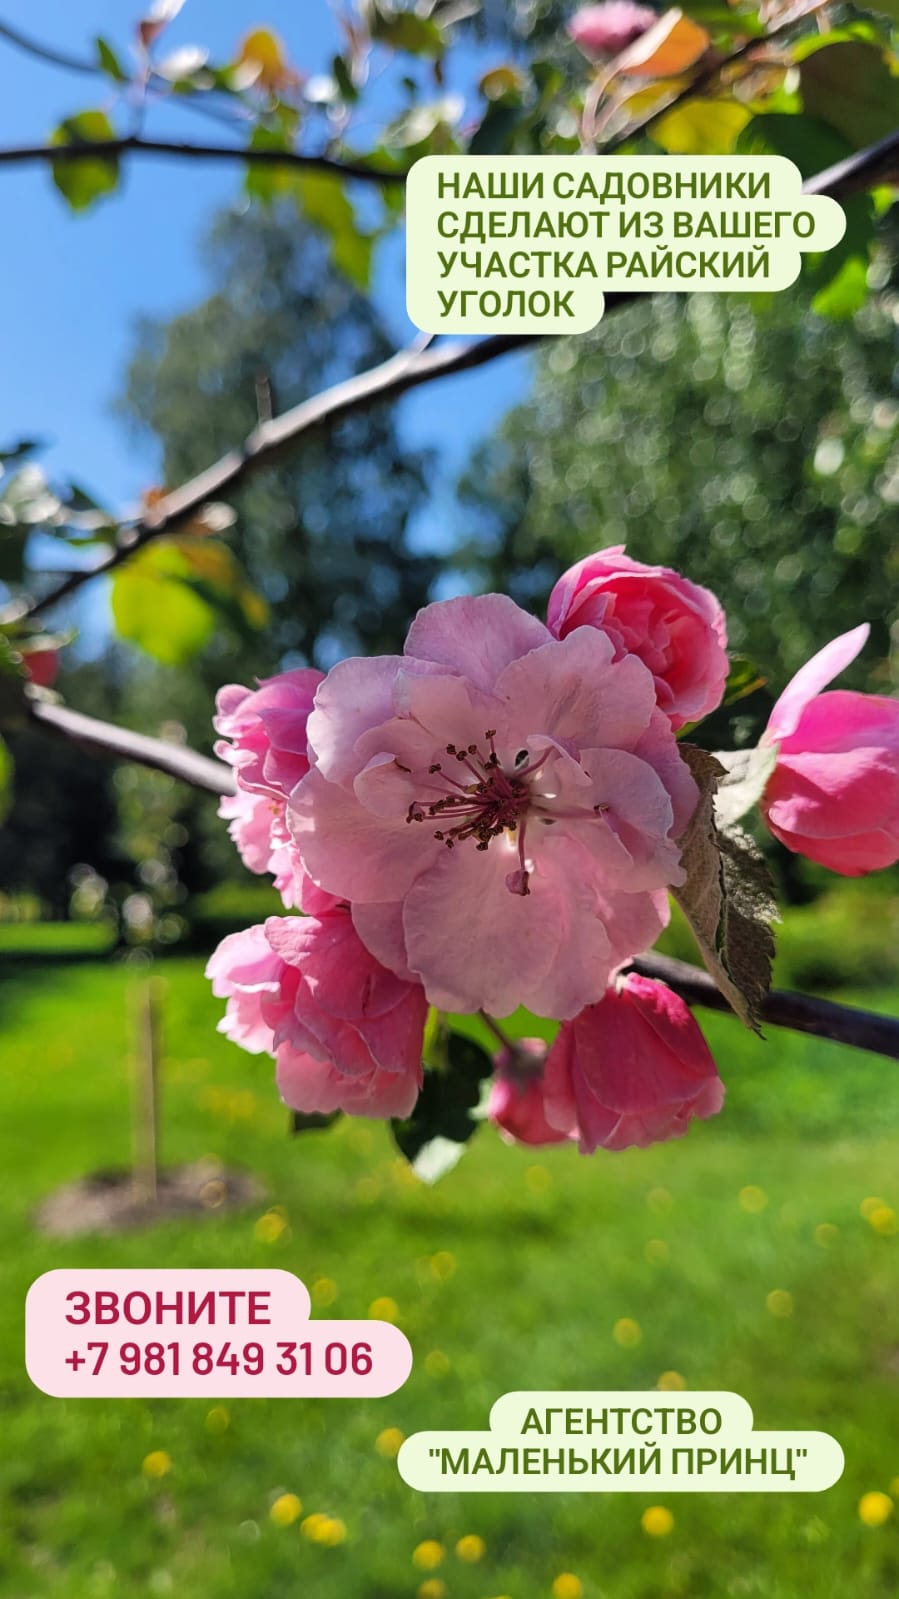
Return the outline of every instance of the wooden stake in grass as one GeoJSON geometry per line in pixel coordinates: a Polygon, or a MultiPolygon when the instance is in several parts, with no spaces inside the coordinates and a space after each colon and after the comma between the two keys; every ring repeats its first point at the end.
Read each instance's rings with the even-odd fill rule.
{"type": "Polygon", "coordinates": [[[136,1197],[147,1206],[155,1205],[158,1193],[159,1159],[159,1066],[161,1055],[161,1017],[163,985],[159,979],[151,979],[137,988],[135,996],[132,1114],[132,1162],[133,1184],[136,1197]]]}

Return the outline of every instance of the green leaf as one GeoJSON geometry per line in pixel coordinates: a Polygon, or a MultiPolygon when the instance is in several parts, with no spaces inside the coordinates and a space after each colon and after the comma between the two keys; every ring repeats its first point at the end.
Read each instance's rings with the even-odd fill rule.
{"type": "Polygon", "coordinates": [[[831,125],[811,115],[778,112],[753,117],[738,135],[735,148],[738,154],[783,155],[797,166],[804,179],[838,162],[851,153],[852,147],[831,125]]]}
{"type": "Polygon", "coordinates": [[[724,155],[732,150],[738,137],[750,120],[751,114],[746,107],[733,100],[696,100],[687,102],[658,121],[652,129],[652,140],[668,152],[680,155],[724,155]]]}
{"type": "Polygon", "coordinates": [[[115,81],[120,84],[127,84],[130,80],[128,75],[123,68],[116,53],[105,38],[97,37],[94,42],[101,69],[115,81]]]}
{"type": "Polygon", "coordinates": [[[869,292],[867,259],[853,255],[845,260],[831,280],[812,299],[812,308],[815,313],[836,321],[849,319],[866,304],[869,292]]]}
{"type": "MultiPolygon", "coordinates": [[[[287,164],[283,166],[248,162],[245,181],[245,188],[248,195],[264,204],[270,204],[284,195],[295,191],[297,184],[296,171],[287,164]]],[[[248,147],[252,151],[275,151],[290,152],[293,142],[281,131],[262,125],[257,125],[253,130],[248,147]]]]}
{"type": "Polygon", "coordinates": [[[760,1005],[770,986],[774,943],[770,923],[777,918],[777,908],[766,864],[753,841],[737,829],[719,833],[715,819],[715,794],[723,769],[716,757],[691,745],[679,746],[699,788],[701,798],[682,842],[682,862],[688,878],[673,894],[689,922],[706,967],[730,1005],[747,1026],[758,1031],[760,1005]]]}
{"type": "Polygon", "coordinates": [[[330,237],[332,262],[361,290],[367,290],[370,282],[374,239],[359,228],[353,207],[340,180],[329,174],[317,173],[302,173],[294,180],[294,190],[301,210],[306,218],[330,237]]]}
{"type": "Polygon", "coordinates": [[[509,152],[517,130],[522,121],[522,112],[519,104],[500,101],[489,103],[482,121],[469,142],[468,153],[472,155],[504,154],[509,152]]]}
{"type": "Polygon", "coordinates": [[[119,634],[164,664],[175,667],[186,664],[208,643],[215,629],[215,611],[211,604],[192,589],[184,580],[189,571],[181,552],[175,544],[160,541],[149,546],[117,569],[112,582],[112,612],[119,634]]]}
{"type": "Polygon", "coordinates": [[[373,41],[385,45],[394,50],[421,56],[437,58],[445,52],[445,41],[442,31],[434,21],[411,11],[398,11],[383,2],[370,7],[370,31],[373,41]]]}
{"type": "MultiPolygon", "coordinates": [[[[99,199],[115,190],[119,177],[119,163],[116,157],[99,157],[95,158],[82,157],[74,160],[55,160],[52,164],[53,182],[75,212],[85,210],[99,199]]],[[[106,114],[101,111],[85,111],[63,122],[50,136],[50,143],[55,146],[87,144],[112,140],[116,134],[106,114]]]]}
{"type": "Polygon", "coordinates": [[[12,806],[14,795],[13,791],[14,763],[6,743],[0,738],[0,825],[5,820],[12,806]]]}
{"type": "Polygon", "coordinates": [[[359,92],[352,78],[349,65],[342,55],[336,55],[332,62],[332,72],[340,93],[341,99],[348,104],[355,103],[359,97],[359,92]]]}
{"type": "Polygon", "coordinates": [[[0,632],[0,724],[7,726],[21,723],[26,705],[26,676],[21,656],[17,648],[10,641],[5,633],[0,632]]]}
{"type": "Polygon", "coordinates": [[[893,76],[879,47],[853,40],[824,47],[807,56],[800,64],[800,81],[805,110],[843,134],[853,149],[864,148],[893,133],[899,120],[899,79],[893,76]]]}
{"type": "Polygon", "coordinates": [[[776,764],[778,746],[760,744],[751,748],[734,751],[715,752],[715,758],[723,769],[724,774],[719,780],[714,802],[715,821],[720,829],[732,828],[746,813],[759,803],[776,764]]]}
{"type": "Polygon", "coordinates": [[[291,1132],[295,1135],[301,1134],[308,1131],[323,1130],[332,1126],[341,1118],[342,1112],[338,1110],[331,1113],[304,1113],[296,1111],[291,1112],[291,1132]]]}
{"type": "Polygon", "coordinates": [[[766,679],[754,662],[745,656],[731,656],[730,663],[722,703],[725,707],[735,703],[765,686],[766,679]]]}
{"type": "Polygon", "coordinates": [[[478,1128],[479,1120],[476,1114],[481,1099],[483,1083],[493,1074],[493,1063],[489,1054],[477,1043],[463,1035],[452,1033],[447,1037],[447,1069],[427,1070],[419,1098],[410,1118],[391,1123],[395,1142],[423,1181],[434,1182],[457,1162],[466,1144],[478,1128]]]}
{"type": "Polygon", "coordinates": [[[0,449],[0,467],[4,467],[8,464],[18,461],[42,447],[40,441],[28,440],[20,440],[5,449],[0,449]]]}

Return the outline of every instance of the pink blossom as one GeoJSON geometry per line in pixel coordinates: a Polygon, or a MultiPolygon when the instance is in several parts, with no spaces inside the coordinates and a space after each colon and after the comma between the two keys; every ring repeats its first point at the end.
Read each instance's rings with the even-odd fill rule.
{"type": "Polygon", "coordinates": [[[337,1109],[378,1117],[410,1114],[422,1082],[421,1049],[427,1006],[420,985],[406,983],[378,965],[356,936],[347,907],[338,907],[318,917],[279,918],[224,939],[206,967],[215,993],[229,1002],[219,1030],[252,1053],[268,1052],[276,1057],[278,1081],[284,1099],[297,1110],[327,1112],[337,1109]]]}
{"type": "Polygon", "coordinates": [[[550,1125],[545,1114],[542,1068],[548,1046],[541,1040],[528,1038],[517,1041],[517,1056],[505,1049],[495,1056],[496,1075],[491,1086],[487,1109],[489,1119],[496,1125],[507,1142],[539,1146],[568,1141],[569,1134],[550,1125]]]}
{"type": "Polygon", "coordinates": [[[402,656],[346,660],[319,687],[307,727],[312,768],[289,797],[288,820],[301,857],[315,883],[352,904],[356,930],[375,958],[403,978],[421,980],[431,1003],[443,1009],[507,1014],[522,1002],[543,1015],[571,1017],[602,992],[613,968],[654,941],[667,919],[666,886],[684,881],[677,840],[696,806],[696,790],[666,718],[658,709],[652,675],[634,654],[615,660],[615,648],[604,632],[580,627],[562,641],[503,595],[437,602],[418,613],[402,656]]]}
{"type": "Polygon", "coordinates": [[[647,31],[657,21],[657,14],[651,9],[628,0],[603,0],[603,3],[582,6],[575,12],[568,25],[569,36],[587,56],[615,56],[647,31]]]}
{"type": "Polygon", "coordinates": [[[870,632],[866,624],[830,642],[799,671],[776,703],[763,742],[778,745],[777,763],[767,785],[761,805],[769,830],[788,848],[844,876],[856,876],[891,865],[899,859],[899,700],[849,691],[819,692],[858,655],[870,632]]]}
{"type": "Polygon", "coordinates": [[[211,981],[213,994],[227,1000],[226,1013],[219,1023],[217,1030],[250,1053],[273,1053],[273,1017],[280,995],[284,964],[269,944],[263,926],[254,926],[244,931],[229,935],[220,943],[207,964],[206,975],[211,981]]]}
{"type": "Polygon", "coordinates": [[[229,832],[247,868],[257,874],[271,874],[286,906],[295,908],[302,904],[303,873],[285,823],[286,797],[309,769],[306,725],[316,689],[324,674],[312,669],[300,669],[263,681],[255,692],[237,684],[219,690],[214,728],[223,736],[215,745],[216,754],[236,770],[237,793],[222,800],[218,813],[229,822],[229,832]]]}
{"type": "Polygon", "coordinates": [[[550,596],[547,624],[554,635],[563,639],[575,628],[587,625],[603,631],[614,644],[616,660],[629,653],[639,656],[654,676],[659,704],[676,730],[709,714],[721,702],[728,673],[725,615],[713,593],[670,569],[647,565],[627,557],[622,546],[614,546],[583,559],[561,576],[550,596]]]}
{"type": "Polygon", "coordinates": [[[591,1153],[600,1146],[610,1150],[647,1145],[684,1134],[693,1117],[706,1118],[720,1111],[725,1092],[702,1034],[687,1005],[664,984],[629,972],[599,1001],[562,1027],[546,1061],[544,1092],[547,1120],[564,1131],[579,1133],[581,1152],[591,1153]]]}

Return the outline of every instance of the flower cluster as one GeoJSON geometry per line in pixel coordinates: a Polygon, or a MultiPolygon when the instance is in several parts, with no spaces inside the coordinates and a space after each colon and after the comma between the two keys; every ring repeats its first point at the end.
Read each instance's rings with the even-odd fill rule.
{"type": "MultiPolygon", "coordinates": [[[[506,1017],[520,1006],[562,1024],[550,1049],[529,1040],[498,1057],[488,1113],[505,1135],[530,1144],[576,1139],[582,1151],[640,1145],[678,1134],[720,1108],[724,1091],[704,1040],[686,1004],[666,986],[626,968],[653,945],[668,920],[668,893],[686,880],[681,845],[700,797],[677,735],[721,704],[728,672],[725,619],[714,595],[673,571],[636,562],[616,546],[585,559],[560,578],[550,598],[546,625],[500,594],[430,604],[414,618],[402,656],[345,659],[326,675],[307,669],[284,673],[251,690],[231,685],[218,695],[217,752],[234,770],[238,792],[221,805],[237,847],[251,871],[272,874],[289,914],[225,939],[208,966],[215,993],[228,1001],[221,1029],[244,1049],[274,1055],[281,1097],[298,1111],[406,1118],[413,1112],[422,1084],[422,1045],[428,1010],[506,1017]]],[[[771,831],[787,845],[838,871],[856,874],[899,858],[899,706],[878,696],[819,692],[856,654],[867,634],[862,628],[829,646],[800,672],[777,703],[765,738],[772,767],[761,808],[771,831]]]]}

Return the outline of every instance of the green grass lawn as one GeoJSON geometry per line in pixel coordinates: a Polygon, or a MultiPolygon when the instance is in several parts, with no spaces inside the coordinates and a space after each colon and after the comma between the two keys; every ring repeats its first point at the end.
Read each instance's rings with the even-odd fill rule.
{"type": "MultiPolygon", "coordinates": [[[[569,1151],[509,1149],[486,1129],[456,1171],[431,1191],[408,1176],[380,1126],[358,1122],[291,1141],[267,1063],[242,1054],[213,1031],[218,1012],[196,960],[172,957],[158,968],[165,980],[165,1159],[174,1162],[212,1155],[262,1178],[269,1197],[249,1212],[169,1224],[125,1237],[53,1243],[34,1231],[33,1208],[59,1182],[128,1160],[129,993],[136,974],[111,962],[6,965],[0,985],[0,1224],[3,1261],[0,1593],[10,1599],[182,1596],[186,1599],[412,1599],[425,1581],[424,1599],[451,1599],[549,1599],[558,1574],[575,1573],[587,1599],[884,1599],[899,1592],[899,1518],[873,1530],[857,1517],[859,1496],[899,1479],[899,1236],[876,1232],[859,1211],[870,1195],[899,1210],[899,1070],[892,1064],[775,1032],[762,1044],[725,1018],[702,1018],[730,1090],[725,1114],[668,1147],[586,1160],[569,1151]],[[33,1390],[22,1367],[22,1305],[29,1281],[52,1266],[287,1267],[307,1281],[322,1315],[364,1316],[375,1299],[391,1298],[416,1355],[412,1377],[398,1394],[374,1402],[236,1400],[223,1409],[203,1400],[59,1401],[33,1390]],[[492,1401],[508,1388],[653,1389],[671,1371],[692,1387],[735,1389],[752,1403],[758,1428],[825,1428],[839,1437],[848,1458],[844,1480],[823,1495],[418,1495],[375,1448],[383,1429],[482,1428],[492,1401]],[[346,1540],[334,1548],[311,1542],[301,1520],[316,1511],[344,1521],[346,1540]],[[641,1529],[641,1513],[655,1502],[674,1513],[671,1533],[653,1539],[641,1529]],[[300,1496],[303,1515],[286,1528],[272,1523],[270,1505],[283,1492],[300,1496]],[[447,1553],[433,1573],[415,1567],[413,1549],[435,1539],[447,1553]],[[466,1533],[484,1538],[483,1560],[466,1565],[453,1550],[466,1533]],[[623,1317],[638,1323],[640,1342],[621,1348],[612,1331],[623,1317]],[[163,1452],[172,1464],[159,1478],[143,1472],[146,1456],[163,1452]]],[[[896,996],[880,992],[863,1002],[892,1010],[896,996]]]]}

